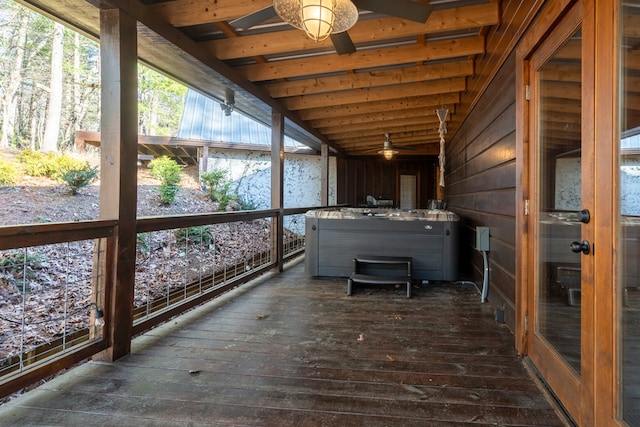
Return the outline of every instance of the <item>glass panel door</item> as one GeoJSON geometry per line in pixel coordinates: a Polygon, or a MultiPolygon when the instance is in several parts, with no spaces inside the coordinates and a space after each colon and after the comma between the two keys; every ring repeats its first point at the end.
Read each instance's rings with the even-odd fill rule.
{"type": "Polygon", "coordinates": [[[640,91],[637,86],[640,79],[640,34],[637,30],[640,19],[640,0],[620,1],[621,68],[620,126],[619,161],[619,213],[618,228],[620,238],[618,256],[618,290],[621,319],[620,329],[621,333],[621,389],[620,398],[622,418],[631,426],[640,426],[640,229],[640,91]]]}
{"type": "Polygon", "coordinates": [[[575,243],[582,245],[581,234],[582,187],[581,130],[581,43],[580,30],[577,30],[555,50],[551,56],[536,69],[537,103],[537,208],[538,244],[536,293],[537,297],[537,332],[545,339],[576,373],[580,373],[581,351],[581,265],[583,254],[589,250],[586,246],[578,248],[575,243]]]}
{"type": "Polygon", "coordinates": [[[593,151],[590,141],[584,134],[583,114],[587,107],[583,98],[582,7],[574,6],[532,52],[528,62],[529,101],[528,106],[529,141],[528,163],[529,177],[528,249],[531,259],[527,260],[528,304],[525,326],[527,330],[527,354],[569,413],[577,420],[581,419],[583,391],[582,376],[586,378],[583,329],[591,307],[588,296],[592,293],[593,249],[590,242],[582,238],[593,231],[595,223],[589,211],[593,195],[593,161],[586,156],[593,151]]]}

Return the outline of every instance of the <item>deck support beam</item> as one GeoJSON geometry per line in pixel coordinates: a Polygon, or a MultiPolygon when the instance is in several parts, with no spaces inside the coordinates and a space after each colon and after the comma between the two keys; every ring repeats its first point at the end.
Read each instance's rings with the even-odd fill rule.
{"type": "Polygon", "coordinates": [[[326,143],[322,143],[321,148],[321,192],[320,190],[321,197],[320,204],[323,206],[329,206],[329,145],[326,143]]]}
{"type": "Polygon", "coordinates": [[[107,309],[104,310],[106,323],[105,330],[108,342],[108,348],[101,357],[108,360],[115,360],[130,353],[133,315],[132,311],[135,279],[136,241],[137,173],[137,122],[138,118],[137,103],[137,21],[119,9],[100,10],[101,48],[101,140],[101,181],[109,185],[100,185],[100,219],[118,219],[116,252],[113,260],[107,260],[105,272],[115,272],[107,276],[105,287],[107,309]]]}

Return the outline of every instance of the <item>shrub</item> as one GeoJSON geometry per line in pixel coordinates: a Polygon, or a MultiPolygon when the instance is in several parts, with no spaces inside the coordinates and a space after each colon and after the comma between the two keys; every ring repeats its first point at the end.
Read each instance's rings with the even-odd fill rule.
{"type": "MultiPolygon", "coordinates": [[[[88,162],[77,159],[66,154],[62,154],[54,157],[53,161],[54,165],[54,169],[53,173],[51,177],[53,178],[62,179],[63,181],[67,181],[62,178],[68,171],[81,171],[91,169],[88,162]]],[[[97,166],[96,171],[94,177],[97,176],[97,166]]]]}
{"type": "Polygon", "coordinates": [[[255,210],[257,209],[257,205],[254,201],[247,199],[244,197],[238,196],[237,200],[240,205],[242,210],[255,210]]]}
{"type": "Polygon", "coordinates": [[[75,158],[65,154],[59,154],[51,152],[41,152],[28,149],[21,152],[18,156],[19,160],[23,163],[24,172],[28,175],[46,177],[54,179],[61,179],[64,174],[71,170],[78,170],[85,167],[86,162],[75,158]]]}
{"type": "Polygon", "coordinates": [[[16,165],[9,161],[4,159],[0,159],[0,185],[7,185],[17,183],[20,177],[20,171],[16,165]]]}
{"type": "Polygon", "coordinates": [[[237,196],[230,193],[230,187],[231,183],[229,181],[218,187],[214,192],[213,199],[218,201],[218,211],[225,211],[229,205],[233,202],[237,202],[237,196]]]}
{"type": "Polygon", "coordinates": [[[162,204],[169,205],[173,202],[179,188],[178,183],[181,181],[182,167],[176,163],[176,161],[166,156],[162,156],[149,162],[152,176],[162,181],[159,190],[159,196],[162,204]]]}
{"type": "Polygon", "coordinates": [[[56,170],[56,153],[45,153],[28,149],[23,151],[18,155],[18,159],[23,163],[23,170],[28,175],[38,177],[53,177],[56,170]]]}
{"type": "Polygon", "coordinates": [[[27,254],[23,251],[15,250],[1,255],[0,260],[0,271],[2,271],[10,276],[10,280],[14,287],[21,293],[28,293],[30,290],[27,281],[37,278],[36,270],[42,269],[42,263],[45,259],[44,255],[32,254],[27,254]]]}
{"type": "Polygon", "coordinates": [[[231,185],[232,183],[227,180],[226,176],[228,172],[223,169],[217,169],[211,172],[203,173],[200,180],[205,184],[206,189],[212,201],[218,202],[218,211],[225,211],[229,205],[235,202],[240,204],[238,197],[230,192],[231,185]]]}
{"type": "Polygon", "coordinates": [[[212,230],[213,230],[211,226],[196,226],[192,227],[178,229],[174,231],[174,235],[178,243],[183,243],[187,242],[193,245],[198,245],[209,246],[212,242],[213,238],[212,234],[212,230]]]}
{"type": "Polygon", "coordinates": [[[91,181],[97,177],[98,173],[98,167],[92,168],[87,162],[79,168],[72,168],[62,173],[61,178],[70,188],[73,195],[78,194],[78,190],[88,185],[91,181]]]}
{"type": "Polygon", "coordinates": [[[217,169],[211,172],[207,172],[202,174],[200,179],[205,185],[207,189],[209,194],[212,195],[212,192],[217,188],[223,183],[228,172],[223,169],[217,169]]]}

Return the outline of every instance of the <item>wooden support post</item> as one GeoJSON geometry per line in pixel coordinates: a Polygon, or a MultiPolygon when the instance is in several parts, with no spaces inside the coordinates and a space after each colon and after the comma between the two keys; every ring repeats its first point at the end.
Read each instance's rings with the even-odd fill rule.
{"type": "Polygon", "coordinates": [[[329,148],[328,144],[323,142],[321,146],[321,197],[320,204],[323,206],[327,206],[329,203],[329,148]]]}
{"type": "Polygon", "coordinates": [[[283,243],[284,229],[283,224],[284,200],[284,119],[282,114],[273,112],[272,117],[271,170],[271,208],[280,210],[278,218],[276,218],[273,238],[274,242],[273,248],[278,270],[283,272],[283,243]]]}
{"type": "Polygon", "coordinates": [[[208,172],[208,165],[209,149],[209,145],[205,145],[201,147],[201,161],[199,179],[203,174],[208,172]]]}
{"type": "Polygon", "coordinates": [[[137,182],[137,77],[137,21],[119,9],[100,10],[101,80],[101,158],[100,219],[115,219],[119,220],[115,257],[104,267],[112,269],[106,295],[110,296],[110,301],[105,301],[105,329],[110,347],[102,357],[110,360],[115,360],[130,353],[132,332],[134,286],[135,278],[137,182]]]}

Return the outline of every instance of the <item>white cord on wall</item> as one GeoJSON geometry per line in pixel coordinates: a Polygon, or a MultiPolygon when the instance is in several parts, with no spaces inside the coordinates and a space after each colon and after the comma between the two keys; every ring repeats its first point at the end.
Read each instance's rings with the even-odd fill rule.
{"type": "Polygon", "coordinates": [[[488,293],[489,281],[489,268],[487,255],[487,251],[482,250],[483,256],[484,268],[483,279],[483,283],[481,295],[481,301],[482,303],[486,302],[488,293]]]}

